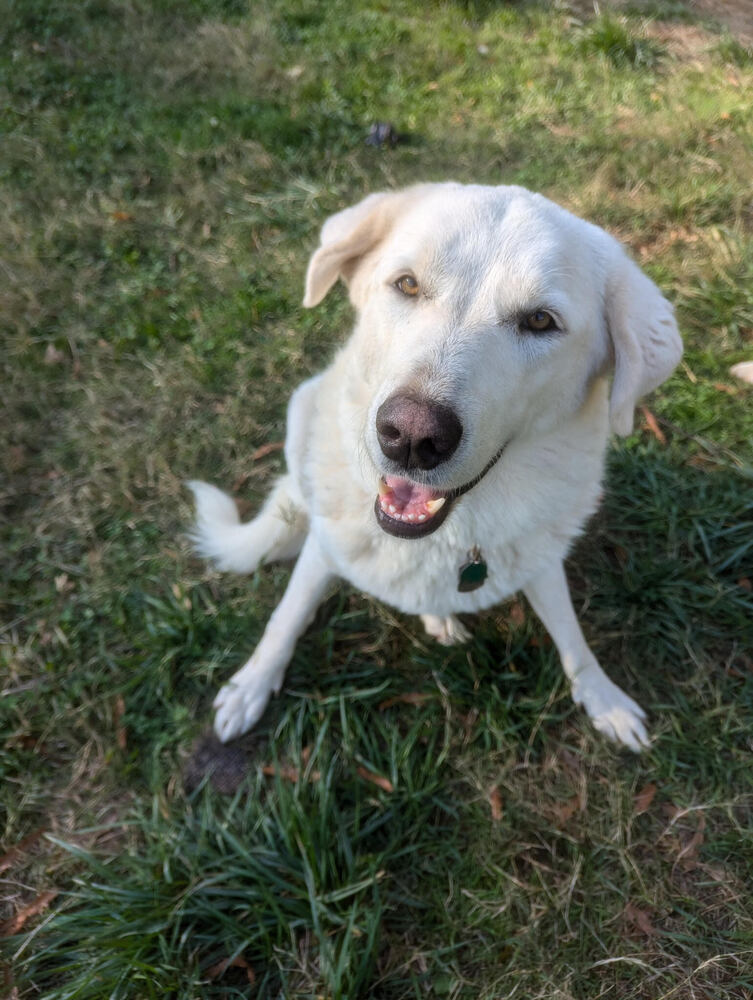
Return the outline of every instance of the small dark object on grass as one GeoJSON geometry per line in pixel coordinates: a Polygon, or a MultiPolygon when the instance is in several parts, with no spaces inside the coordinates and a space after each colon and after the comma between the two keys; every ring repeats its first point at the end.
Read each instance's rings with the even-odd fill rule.
{"type": "Polygon", "coordinates": [[[253,761],[257,758],[261,743],[266,742],[266,737],[259,731],[228,744],[223,744],[210,729],[198,738],[183,769],[183,780],[186,790],[190,792],[196,789],[205,778],[215,791],[224,795],[233,795],[253,770],[253,761]]]}
{"type": "Polygon", "coordinates": [[[377,147],[387,146],[393,149],[401,139],[391,122],[374,122],[371,127],[365,144],[377,147]]]}

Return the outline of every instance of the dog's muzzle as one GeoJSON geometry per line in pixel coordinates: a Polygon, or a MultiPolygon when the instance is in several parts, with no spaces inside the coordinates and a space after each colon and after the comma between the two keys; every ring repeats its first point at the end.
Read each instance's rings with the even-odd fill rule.
{"type": "Polygon", "coordinates": [[[377,522],[383,530],[396,537],[410,539],[423,537],[437,530],[445,520],[457,499],[475,487],[497,463],[506,448],[505,443],[476,477],[460,487],[447,491],[438,491],[404,478],[393,476],[383,476],[379,483],[379,491],[374,508],[377,522]]]}

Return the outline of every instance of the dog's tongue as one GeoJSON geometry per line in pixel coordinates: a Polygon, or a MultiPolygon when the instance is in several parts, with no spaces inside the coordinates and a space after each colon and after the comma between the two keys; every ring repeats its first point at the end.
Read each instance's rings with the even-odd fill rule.
{"type": "Polygon", "coordinates": [[[399,477],[387,476],[380,481],[379,500],[383,512],[393,519],[414,522],[423,522],[431,518],[445,504],[445,497],[439,492],[399,477]]]}

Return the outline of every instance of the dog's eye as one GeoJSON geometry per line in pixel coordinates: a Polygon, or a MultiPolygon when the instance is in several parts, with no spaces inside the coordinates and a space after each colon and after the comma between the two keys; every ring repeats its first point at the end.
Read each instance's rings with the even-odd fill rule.
{"type": "Polygon", "coordinates": [[[525,316],[521,321],[521,329],[528,332],[539,333],[548,332],[559,329],[553,315],[544,310],[537,310],[525,316]]]}
{"type": "Polygon", "coordinates": [[[411,275],[406,274],[397,279],[394,283],[395,287],[404,295],[411,297],[415,297],[419,291],[419,285],[416,279],[411,275]]]}

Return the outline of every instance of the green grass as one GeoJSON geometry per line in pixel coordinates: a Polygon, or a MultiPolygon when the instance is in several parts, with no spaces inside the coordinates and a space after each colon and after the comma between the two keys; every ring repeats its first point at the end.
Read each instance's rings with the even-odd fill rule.
{"type": "Polygon", "coordinates": [[[2,928],[0,982],[16,998],[277,997],[380,998],[750,998],[753,994],[753,925],[748,897],[753,871],[753,410],[750,390],[727,375],[730,364],[753,357],[752,66],[749,47],[674,0],[596,16],[536,3],[281,2],[96,0],[50,4],[13,0],[0,28],[0,271],[3,618],[0,734],[0,922],[26,915],[18,934],[2,928]],[[528,184],[616,233],[675,303],[687,343],[684,364],[648,402],[668,438],[663,446],[644,428],[611,449],[604,505],[568,564],[577,608],[590,642],[606,669],[649,710],[654,746],[638,759],[602,741],[573,706],[545,632],[516,605],[477,618],[471,645],[447,651],[430,643],[416,623],[342,586],[326,602],[296,651],[283,694],[246,748],[247,780],[229,797],[204,783],[187,792],[183,777],[194,743],[211,721],[211,696],[254,646],[290,570],[273,566],[246,579],[220,577],[191,556],[184,532],[192,514],[183,481],[195,476],[233,487],[252,510],[282,467],[279,451],[253,461],[257,447],[282,440],[289,391],[328,361],[352,319],[342,294],[309,313],[299,307],[307,256],[327,215],[374,189],[440,178],[528,184]],[[391,151],[365,145],[372,121],[390,120],[404,139],[391,151]],[[635,797],[651,785],[656,795],[643,811],[635,797]]]}

